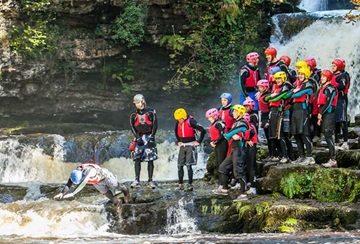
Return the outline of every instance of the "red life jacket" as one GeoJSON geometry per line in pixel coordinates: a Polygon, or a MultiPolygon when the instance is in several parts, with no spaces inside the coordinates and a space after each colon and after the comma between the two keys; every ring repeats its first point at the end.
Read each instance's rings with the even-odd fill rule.
{"type": "Polygon", "coordinates": [[[248,71],[249,72],[249,76],[246,78],[245,83],[245,88],[253,88],[257,86],[257,81],[259,80],[258,73],[258,71],[257,73],[255,69],[255,71],[251,69],[246,66],[244,66],[248,71]]]}
{"type": "Polygon", "coordinates": [[[144,133],[149,133],[152,131],[153,123],[149,118],[149,113],[141,114],[136,113],[135,124],[134,122],[134,127],[138,132],[143,134],[144,133]]]}
{"type": "MultiPolygon", "coordinates": [[[[270,102],[270,107],[279,107],[281,104],[282,103],[282,99],[277,100],[279,101],[270,102]]],[[[281,92],[282,89],[283,88],[277,85],[275,85],[273,91],[271,92],[277,94],[281,92]]]]}
{"type": "Polygon", "coordinates": [[[212,141],[216,141],[220,137],[221,133],[216,127],[217,124],[219,123],[223,123],[222,125],[223,129],[223,132],[226,132],[226,129],[225,124],[221,121],[218,120],[216,121],[212,124],[211,124],[209,128],[210,140],[212,141]]]}
{"type": "Polygon", "coordinates": [[[76,168],[83,170],[82,171],[86,169],[84,168],[91,167],[95,168],[97,172],[95,176],[91,177],[87,182],[87,184],[96,184],[102,180],[103,176],[101,172],[102,172],[101,166],[98,165],[93,163],[85,163],[80,165],[76,168]]]}
{"type": "MultiPolygon", "coordinates": [[[[250,124],[251,130],[252,130],[254,134],[252,136],[250,139],[254,144],[257,144],[258,142],[258,137],[256,131],[257,131],[255,125],[251,123],[250,124]]],[[[251,136],[251,133],[250,134],[251,136]]]]}
{"type": "MultiPolygon", "coordinates": [[[[293,98],[293,103],[302,103],[307,101],[308,97],[308,95],[307,94],[303,94],[302,96],[295,98],[293,98]]],[[[304,85],[304,83],[301,83],[300,85],[299,83],[299,86],[296,87],[301,89],[304,85]]],[[[309,82],[308,80],[307,82],[309,82]]]]}
{"type": "Polygon", "coordinates": [[[269,103],[265,101],[265,97],[269,94],[267,93],[265,93],[261,95],[258,100],[259,110],[263,113],[269,112],[269,103]]]}
{"type": "Polygon", "coordinates": [[[190,116],[182,123],[178,122],[177,131],[178,136],[181,138],[190,138],[195,137],[195,131],[193,127],[191,127],[190,122],[190,118],[192,118],[192,116],[190,116]]]}
{"type": "MultiPolygon", "coordinates": [[[[325,105],[327,100],[327,96],[324,92],[326,88],[327,90],[329,85],[325,86],[320,89],[319,95],[317,100],[318,106],[325,105]]],[[[334,106],[334,108],[337,104],[338,96],[336,91],[336,94],[331,104],[331,106],[334,106]]],[[[336,90],[336,87],[335,87],[330,84],[333,88],[334,89],[336,90]]]]}
{"type": "Polygon", "coordinates": [[[235,120],[231,115],[230,110],[231,112],[231,108],[225,109],[221,108],[220,110],[219,108],[219,117],[220,117],[222,121],[224,121],[226,128],[228,129],[232,128],[233,124],[234,124],[235,120]]]}

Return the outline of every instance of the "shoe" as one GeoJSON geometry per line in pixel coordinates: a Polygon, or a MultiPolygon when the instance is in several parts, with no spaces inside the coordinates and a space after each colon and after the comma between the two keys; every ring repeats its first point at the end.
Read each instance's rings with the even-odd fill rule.
{"type": "Polygon", "coordinates": [[[272,161],[273,156],[272,158],[272,156],[267,156],[267,157],[263,159],[263,161],[268,162],[272,161]]]}
{"type": "Polygon", "coordinates": [[[177,189],[180,190],[184,190],[184,188],[183,184],[179,184],[177,189]]]}
{"type": "Polygon", "coordinates": [[[286,157],[282,157],[280,161],[280,163],[284,164],[288,162],[288,158],[286,157]]]}
{"type": "Polygon", "coordinates": [[[251,195],[256,195],[257,193],[257,191],[255,187],[250,187],[250,188],[247,192],[246,190],[246,194],[251,195]]]}
{"type": "Polygon", "coordinates": [[[341,147],[337,148],[340,150],[344,150],[343,151],[349,150],[349,147],[347,142],[344,142],[341,147]]]}
{"type": "Polygon", "coordinates": [[[337,161],[334,159],[330,159],[327,163],[323,163],[322,166],[327,167],[325,168],[337,167],[337,161]]]}
{"type": "Polygon", "coordinates": [[[290,162],[293,164],[299,164],[305,160],[305,157],[301,156],[299,157],[294,161],[290,162]]]}
{"type": "Polygon", "coordinates": [[[246,194],[243,194],[239,195],[235,200],[234,198],[233,202],[237,202],[244,201],[248,200],[248,198],[246,194]]]}
{"type": "Polygon", "coordinates": [[[147,188],[153,189],[157,188],[156,187],[155,183],[153,181],[149,181],[147,186],[149,187],[147,188]]]}
{"type": "Polygon", "coordinates": [[[271,161],[274,162],[279,162],[280,160],[280,158],[278,157],[272,157],[271,161]]]}
{"type": "Polygon", "coordinates": [[[226,190],[227,191],[222,191],[224,190],[218,188],[218,189],[212,190],[212,192],[216,195],[228,196],[228,191],[226,190]]]}
{"type": "Polygon", "coordinates": [[[141,187],[141,185],[139,181],[138,180],[134,180],[130,186],[132,188],[137,188],[141,187]]]}
{"type": "Polygon", "coordinates": [[[309,165],[315,164],[315,159],[312,157],[306,157],[304,161],[300,162],[299,164],[304,166],[309,165]]]}
{"type": "Polygon", "coordinates": [[[193,191],[193,187],[192,184],[187,184],[185,188],[184,189],[185,192],[188,192],[193,191]]]}
{"type": "Polygon", "coordinates": [[[313,143],[317,143],[320,139],[321,141],[321,138],[317,136],[314,136],[314,138],[312,140],[313,143]]]}
{"type": "Polygon", "coordinates": [[[234,187],[236,184],[237,183],[236,179],[232,179],[229,185],[232,187],[234,187]]]}
{"type": "Polygon", "coordinates": [[[236,183],[236,185],[231,187],[232,191],[233,190],[241,189],[241,187],[240,183],[236,183]]]}

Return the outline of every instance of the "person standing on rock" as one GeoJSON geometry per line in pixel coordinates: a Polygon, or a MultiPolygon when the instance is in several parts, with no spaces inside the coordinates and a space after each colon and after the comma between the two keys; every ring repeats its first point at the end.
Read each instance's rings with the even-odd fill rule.
{"type": "Polygon", "coordinates": [[[157,154],[157,150],[155,140],[155,136],[157,131],[158,125],[157,117],[155,109],[147,106],[144,96],[141,94],[136,94],[133,98],[133,102],[135,106],[135,110],[130,114],[130,125],[131,131],[135,137],[136,145],[133,156],[133,158],[135,165],[135,181],[131,184],[131,188],[137,188],[141,186],[140,182],[140,178],[141,164],[143,161],[148,162],[148,182],[147,186],[152,189],[154,189],[155,185],[153,181],[154,161],[158,158],[157,154]]]}
{"type": "Polygon", "coordinates": [[[92,163],[84,163],[79,165],[78,165],[76,169],[71,172],[70,176],[66,185],[63,189],[62,192],[53,197],[56,199],[60,199],[72,197],[77,193],[81,191],[86,184],[94,185],[94,187],[112,201],[118,212],[121,212],[122,204],[121,200],[117,199],[114,194],[116,190],[120,190],[124,195],[124,199],[127,204],[130,199],[129,189],[125,186],[119,183],[116,175],[111,172],[106,168],[102,167],[98,164],[92,163]],[[71,187],[75,184],[76,186],[73,191],[70,192],[71,187]]]}
{"type": "Polygon", "coordinates": [[[193,183],[193,173],[192,166],[197,164],[197,148],[203,140],[206,132],[203,126],[196,121],[193,116],[188,116],[186,110],[182,108],[175,109],[174,116],[175,120],[177,121],[175,125],[175,134],[179,148],[178,161],[178,182],[180,190],[189,191],[193,191],[192,181],[193,183]],[[188,183],[184,188],[183,180],[184,176],[184,172],[183,167],[185,166],[187,167],[188,177],[188,183]],[[197,131],[199,131],[201,135],[197,135],[197,131]]]}
{"type": "Polygon", "coordinates": [[[330,159],[327,163],[321,164],[325,167],[337,167],[337,162],[335,158],[335,146],[333,136],[335,129],[335,113],[338,96],[337,94],[337,90],[331,83],[333,75],[330,70],[323,70],[321,73],[321,87],[317,101],[318,99],[319,112],[317,116],[318,121],[318,125],[321,126],[321,130],[325,137],[325,140],[329,148],[330,159]]]}

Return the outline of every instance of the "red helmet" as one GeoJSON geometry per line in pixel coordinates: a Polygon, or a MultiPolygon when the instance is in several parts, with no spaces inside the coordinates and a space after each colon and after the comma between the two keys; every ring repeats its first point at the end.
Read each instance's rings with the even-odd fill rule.
{"type": "Polygon", "coordinates": [[[266,48],[264,53],[266,54],[264,55],[271,55],[272,57],[276,57],[277,53],[277,50],[273,47],[269,47],[267,48],[266,48]]]}
{"type": "Polygon", "coordinates": [[[206,117],[207,118],[212,117],[215,121],[219,116],[219,112],[216,108],[212,108],[208,110],[205,115],[206,117]]]}
{"type": "Polygon", "coordinates": [[[262,79],[257,82],[257,86],[263,86],[265,90],[268,90],[270,86],[269,83],[269,81],[265,79],[262,79]]]}
{"type": "Polygon", "coordinates": [[[284,65],[289,66],[291,62],[291,60],[289,56],[285,55],[284,55],[280,57],[280,61],[281,60],[286,64],[284,65]]]}
{"type": "Polygon", "coordinates": [[[333,76],[332,72],[329,70],[323,70],[322,69],[321,76],[326,76],[327,80],[327,81],[331,81],[333,76]]]}
{"type": "Polygon", "coordinates": [[[242,105],[244,106],[249,105],[252,111],[255,107],[255,102],[251,99],[246,99],[243,103],[242,105]]]}
{"type": "Polygon", "coordinates": [[[346,63],[345,59],[339,58],[338,59],[342,61],[344,65],[344,69],[346,65],[346,63]]]}
{"type": "Polygon", "coordinates": [[[250,114],[249,113],[245,113],[243,116],[243,118],[246,122],[250,123],[250,114]]]}
{"type": "Polygon", "coordinates": [[[255,62],[259,61],[259,54],[256,52],[252,52],[246,55],[246,61],[250,63],[257,63],[255,62]]]}
{"type": "Polygon", "coordinates": [[[310,68],[310,70],[314,70],[317,64],[316,60],[314,59],[316,58],[310,57],[306,59],[305,60],[305,61],[310,68]]]}
{"type": "Polygon", "coordinates": [[[334,60],[333,59],[332,64],[335,64],[337,66],[336,71],[343,71],[345,67],[343,59],[338,58],[334,60]]]}

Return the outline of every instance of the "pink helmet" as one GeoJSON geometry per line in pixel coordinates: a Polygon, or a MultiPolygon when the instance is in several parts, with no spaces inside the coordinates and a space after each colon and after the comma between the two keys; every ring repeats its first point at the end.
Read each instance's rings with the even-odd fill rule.
{"type": "Polygon", "coordinates": [[[256,52],[250,52],[252,53],[248,53],[246,56],[246,61],[250,63],[257,63],[255,62],[259,61],[259,54],[256,52]]]}
{"type": "Polygon", "coordinates": [[[255,102],[251,99],[247,99],[243,102],[243,106],[249,105],[252,110],[255,108],[255,102]]]}
{"type": "Polygon", "coordinates": [[[216,108],[212,108],[208,110],[205,115],[207,119],[208,118],[211,117],[216,120],[219,116],[219,112],[216,108]]]}
{"type": "Polygon", "coordinates": [[[263,86],[265,90],[268,90],[270,86],[269,83],[269,81],[265,79],[262,79],[257,82],[257,86],[263,86]]]}
{"type": "Polygon", "coordinates": [[[246,122],[250,123],[250,114],[249,113],[245,113],[243,116],[243,118],[246,122]]]}

